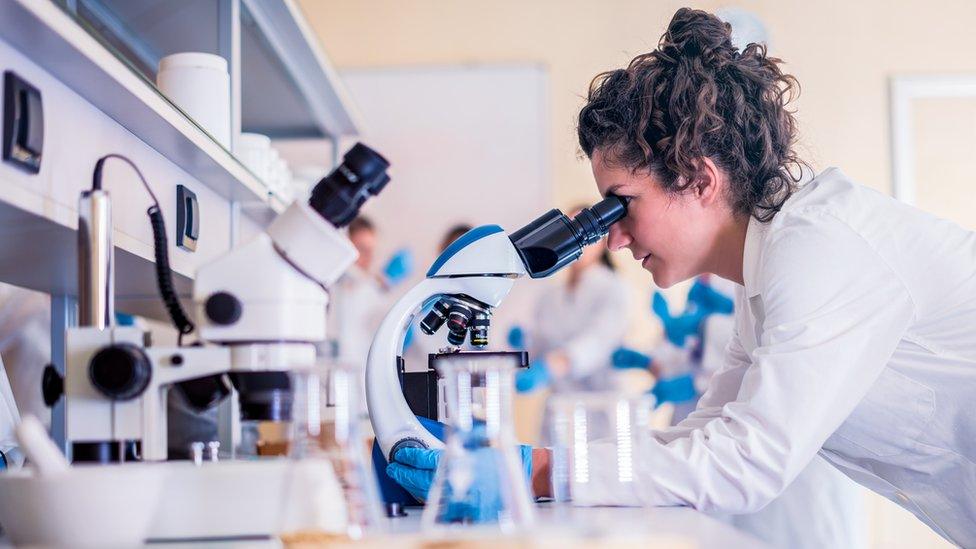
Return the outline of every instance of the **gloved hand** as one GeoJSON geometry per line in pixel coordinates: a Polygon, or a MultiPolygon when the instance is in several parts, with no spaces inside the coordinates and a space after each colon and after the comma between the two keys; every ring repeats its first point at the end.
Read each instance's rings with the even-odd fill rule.
{"type": "Polygon", "coordinates": [[[658,405],[665,402],[680,403],[686,402],[695,398],[697,394],[694,383],[694,378],[692,374],[686,374],[678,376],[658,380],[655,384],[651,391],[655,398],[658,405]]]}
{"type": "Polygon", "coordinates": [[[409,277],[413,270],[413,259],[411,251],[407,248],[403,248],[394,253],[383,269],[384,276],[387,283],[391,287],[396,285],[409,277]]]}
{"type": "Polygon", "coordinates": [[[634,368],[645,369],[649,367],[652,361],[651,357],[638,351],[625,347],[619,347],[613,353],[611,359],[613,367],[621,369],[634,368]]]}
{"type": "Polygon", "coordinates": [[[709,314],[732,314],[734,307],[734,301],[730,298],[716,291],[711,285],[706,283],[699,279],[696,279],[688,294],[688,301],[704,312],[706,316],[709,314]]]}
{"type": "Polygon", "coordinates": [[[523,350],[526,348],[525,343],[525,335],[524,331],[521,327],[516,325],[511,328],[510,329],[507,336],[507,342],[512,349],[519,350],[523,350]]]}
{"type": "MultiPolygon", "coordinates": [[[[496,448],[481,447],[458,453],[456,460],[468,460],[452,462],[452,466],[463,468],[458,471],[447,472],[449,481],[444,483],[446,493],[442,494],[449,502],[446,508],[446,520],[467,520],[477,522],[497,520],[503,505],[501,481],[498,477],[502,455],[496,448]],[[458,482],[467,482],[466,486],[460,487],[458,482]],[[459,475],[463,470],[465,474],[459,475]]],[[[387,466],[387,474],[399,483],[419,501],[426,501],[444,450],[437,450],[418,448],[402,448],[393,456],[394,460],[387,466]]],[[[525,445],[518,446],[526,482],[531,482],[532,462],[532,447],[525,445]]]]}
{"type": "Polygon", "coordinates": [[[526,393],[546,387],[551,381],[551,376],[544,358],[537,358],[532,361],[527,369],[519,369],[515,376],[516,390],[520,393],[526,393]]]}
{"type": "Polygon", "coordinates": [[[698,334],[702,321],[706,315],[704,311],[698,310],[688,312],[676,317],[671,316],[668,305],[663,295],[656,291],[652,298],[652,310],[660,319],[664,326],[665,337],[674,345],[678,347],[683,347],[688,336],[698,334]]]}

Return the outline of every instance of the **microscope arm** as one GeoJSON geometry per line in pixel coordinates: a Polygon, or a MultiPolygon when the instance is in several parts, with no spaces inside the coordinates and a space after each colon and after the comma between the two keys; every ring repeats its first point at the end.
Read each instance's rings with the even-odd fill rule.
{"type": "Polygon", "coordinates": [[[515,281],[514,277],[477,277],[431,278],[424,279],[399,299],[381,323],[369,352],[366,373],[367,402],[371,421],[379,444],[385,456],[390,457],[395,449],[408,446],[442,448],[443,444],[420,425],[403,397],[396,367],[396,357],[400,356],[405,332],[424,303],[435,297],[445,295],[467,295],[493,307],[498,305],[510,291],[515,281]]]}

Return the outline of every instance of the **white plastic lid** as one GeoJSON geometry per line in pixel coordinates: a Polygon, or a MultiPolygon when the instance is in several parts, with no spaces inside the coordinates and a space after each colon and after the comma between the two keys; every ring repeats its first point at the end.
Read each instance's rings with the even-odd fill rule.
{"type": "Polygon", "coordinates": [[[227,63],[223,57],[213,54],[201,52],[183,52],[169,55],[161,59],[159,63],[159,71],[178,68],[200,68],[220,71],[226,73],[228,72],[227,63]]]}
{"type": "Polygon", "coordinates": [[[238,144],[247,148],[262,149],[271,148],[271,139],[265,135],[256,133],[242,132],[239,137],[238,144]]]}

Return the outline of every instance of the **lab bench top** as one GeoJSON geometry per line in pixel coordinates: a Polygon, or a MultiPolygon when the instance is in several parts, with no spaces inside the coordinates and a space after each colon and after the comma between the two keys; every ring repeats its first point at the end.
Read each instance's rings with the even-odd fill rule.
{"type": "MultiPolygon", "coordinates": [[[[572,517],[567,517],[566,512],[549,504],[540,504],[538,508],[537,525],[529,544],[512,539],[510,547],[619,547],[711,549],[761,548],[765,546],[762,542],[722,522],[690,508],[574,508],[568,511],[572,517]]],[[[445,549],[449,547],[509,547],[505,540],[483,539],[467,542],[426,544],[426,538],[419,538],[421,509],[409,509],[406,517],[388,520],[388,535],[371,542],[307,545],[301,546],[310,549],[316,547],[378,547],[384,549],[408,547],[445,549]]],[[[285,547],[278,539],[260,539],[256,540],[241,540],[150,543],[145,546],[152,549],[274,549],[285,547]]],[[[6,539],[0,538],[0,548],[12,547],[6,539]]]]}

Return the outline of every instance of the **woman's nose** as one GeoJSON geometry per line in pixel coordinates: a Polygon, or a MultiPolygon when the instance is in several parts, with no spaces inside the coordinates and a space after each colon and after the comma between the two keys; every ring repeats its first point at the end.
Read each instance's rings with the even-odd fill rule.
{"type": "Polygon", "coordinates": [[[617,251],[627,247],[632,241],[632,240],[628,233],[619,224],[615,224],[610,227],[607,242],[607,246],[610,251],[617,251]]]}

